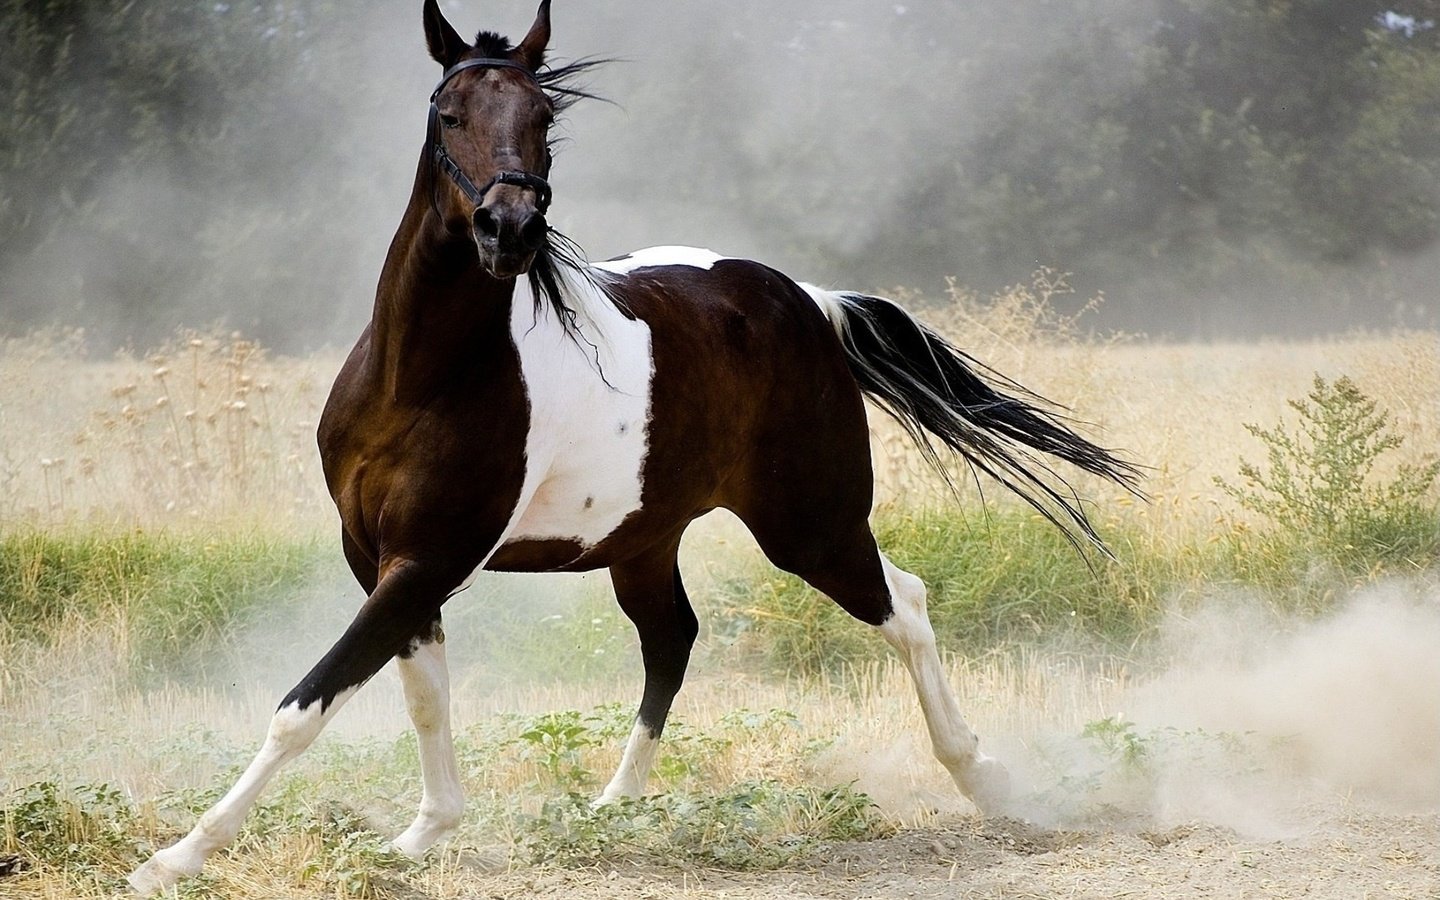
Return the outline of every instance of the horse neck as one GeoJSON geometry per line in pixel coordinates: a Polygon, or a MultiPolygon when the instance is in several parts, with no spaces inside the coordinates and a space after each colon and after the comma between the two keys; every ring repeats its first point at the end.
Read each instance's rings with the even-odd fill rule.
{"type": "Polygon", "coordinates": [[[380,279],[371,326],[372,359],[378,364],[386,395],[402,403],[433,398],[455,374],[459,361],[494,358],[509,340],[509,320],[515,280],[492,278],[478,263],[476,251],[468,237],[455,235],[446,230],[431,206],[428,181],[421,175],[390,247],[380,279]]]}

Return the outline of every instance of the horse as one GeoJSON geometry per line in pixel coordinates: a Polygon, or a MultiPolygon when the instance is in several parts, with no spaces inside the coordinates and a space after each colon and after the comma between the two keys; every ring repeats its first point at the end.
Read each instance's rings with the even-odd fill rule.
{"type": "Polygon", "coordinates": [[[681,685],[699,628],[676,563],[682,533],[694,519],[720,507],[740,518],[772,564],[799,577],[886,638],[912,676],[936,757],[982,813],[1003,810],[1009,787],[1005,766],[982,752],[947,681],[926,610],[926,586],[882,555],[868,523],[874,493],[865,397],[900,421],[933,464],[947,451],[1020,494],[1076,542],[1104,548],[1075,493],[1034,454],[1045,454],[1133,489],[1138,469],[1072,431],[1062,413],[961,351],[890,300],[799,283],[767,265],[694,248],[656,247],[592,265],[548,221],[554,119],[587,92],[577,79],[599,61],[546,65],[551,30],[548,0],[518,45],[492,31],[464,41],[431,0],[423,4],[428,52],[441,67],[408,205],[385,258],[369,322],[342,367],[317,428],[324,475],[339,515],[343,556],[368,597],[338,641],[281,701],[258,753],[233,786],[178,842],[157,852],[128,876],[133,889],[148,894],[198,873],[209,855],[231,842],[267,782],[310,744],[351,695],[393,657],[418,742],[423,788],[417,817],[392,845],[416,858],[458,828],[463,789],[452,743],[441,607],[483,571],[560,572],[608,569],[617,601],[638,632],[645,679],[638,711],[616,772],[595,802],[642,795],[672,701],[681,685]]]}

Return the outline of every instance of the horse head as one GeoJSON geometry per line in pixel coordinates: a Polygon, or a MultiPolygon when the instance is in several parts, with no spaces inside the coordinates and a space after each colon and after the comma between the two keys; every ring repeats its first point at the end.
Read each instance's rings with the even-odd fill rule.
{"type": "Polygon", "coordinates": [[[545,91],[540,73],[550,35],[549,0],[543,0],[533,24],[520,44],[511,47],[505,37],[482,31],[473,44],[465,42],[443,16],[435,0],[425,0],[424,11],[425,33],[430,54],[445,70],[432,96],[426,151],[432,166],[432,205],[452,234],[469,234],[476,247],[481,267],[497,278],[511,278],[528,272],[550,231],[545,216],[550,201],[548,133],[557,111],[554,98],[545,91]]]}

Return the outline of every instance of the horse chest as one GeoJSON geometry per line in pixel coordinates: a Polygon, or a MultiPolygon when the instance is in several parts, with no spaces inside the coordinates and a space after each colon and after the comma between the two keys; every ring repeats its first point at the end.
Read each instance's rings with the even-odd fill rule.
{"type": "Polygon", "coordinates": [[[585,550],[599,543],[641,506],[644,464],[648,450],[653,365],[649,327],[642,321],[628,319],[595,303],[578,323],[579,334],[566,334],[547,307],[536,312],[532,304],[517,302],[513,331],[530,416],[525,445],[525,476],[519,499],[505,542],[570,540],[585,550]]]}

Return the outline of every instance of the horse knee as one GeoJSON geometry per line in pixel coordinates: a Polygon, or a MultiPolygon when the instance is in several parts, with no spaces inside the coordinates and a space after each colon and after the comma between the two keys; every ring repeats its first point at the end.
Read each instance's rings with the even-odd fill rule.
{"type": "Polygon", "coordinates": [[[910,651],[935,646],[935,639],[927,611],[927,592],[922,579],[895,566],[887,559],[882,556],[886,584],[890,601],[890,612],[883,622],[879,623],[880,632],[892,646],[908,655],[910,651]]]}
{"type": "MultiPolygon", "coordinates": [[[[288,761],[303,752],[317,737],[329,718],[318,701],[302,707],[297,703],[284,703],[272,716],[261,752],[275,756],[282,762],[288,761]]],[[[337,701],[330,709],[339,706],[337,701]]],[[[343,694],[353,692],[353,688],[343,694]]]]}

